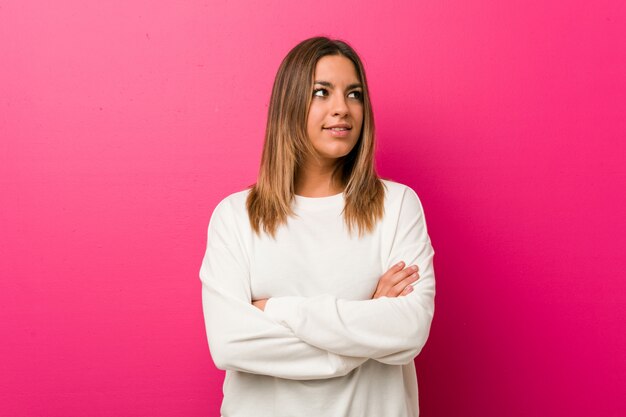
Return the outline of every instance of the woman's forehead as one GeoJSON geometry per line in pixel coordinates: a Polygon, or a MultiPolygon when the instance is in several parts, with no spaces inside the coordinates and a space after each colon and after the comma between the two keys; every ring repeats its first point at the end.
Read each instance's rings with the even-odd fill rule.
{"type": "Polygon", "coordinates": [[[314,83],[318,83],[332,88],[336,85],[342,85],[352,87],[359,83],[359,78],[354,63],[349,59],[340,55],[329,55],[321,58],[317,61],[314,73],[314,83]]]}

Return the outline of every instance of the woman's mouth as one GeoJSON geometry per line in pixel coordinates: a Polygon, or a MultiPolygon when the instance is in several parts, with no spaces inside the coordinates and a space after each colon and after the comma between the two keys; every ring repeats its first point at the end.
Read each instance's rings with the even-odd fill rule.
{"type": "Polygon", "coordinates": [[[344,137],[348,135],[350,130],[349,128],[341,127],[339,128],[323,128],[333,137],[344,137]]]}

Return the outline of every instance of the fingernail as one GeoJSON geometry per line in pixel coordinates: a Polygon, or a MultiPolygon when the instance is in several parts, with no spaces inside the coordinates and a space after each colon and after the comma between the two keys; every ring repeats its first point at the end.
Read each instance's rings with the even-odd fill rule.
{"type": "Polygon", "coordinates": [[[404,262],[402,261],[398,263],[397,266],[403,266],[404,264],[404,262]]]}

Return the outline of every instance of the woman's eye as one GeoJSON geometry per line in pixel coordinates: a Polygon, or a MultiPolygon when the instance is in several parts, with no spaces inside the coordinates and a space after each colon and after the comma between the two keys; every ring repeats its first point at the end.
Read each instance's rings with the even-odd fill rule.
{"type": "Polygon", "coordinates": [[[362,93],[359,91],[354,91],[349,94],[356,94],[356,97],[355,98],[360,100],[362,97],[362,93]]]}
{"type": "MultiPolygon", "coordinates": [[[[328,94],[328,90],[323,88],[319,88],[321,89],[315,89],[313,93],[313,96],[322,97],[326,97],[328,94]]],[[[355,99],[360,100],[362,99],[362,92],[358,91],[353,91],[348,94],[350,96],[354,96],[355,99]]]]}

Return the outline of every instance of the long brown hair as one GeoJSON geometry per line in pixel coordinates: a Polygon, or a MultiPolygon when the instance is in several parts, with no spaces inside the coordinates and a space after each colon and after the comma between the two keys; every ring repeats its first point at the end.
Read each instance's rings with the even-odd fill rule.
{"type": "Polygon", "coordinates": [[[350,235],[354,225],[358,226],[359,236],[365,231],[372,232],[377,222],[384,214],[384,185],[375,171],[374,157],[375,151],[375,133],[374,120],[364,68],[359,57],[352,47],[345,42],[324,37],[313,37],[300,42],[284,58],[275,77],[268,112],[265,139],[257,182],[251,186],[246,204],[251,227],[258,236],[262,227],[265,232],[274,237],[277,228],[287,221],[287,217],[295,214],[291,205],[294,198],[294,187],[298,170],[307,155],[316,157],[317,153],[307,135],[306,126],[310,104],[312,99],[315,67],[319,59],[328,55],[342,55],[353,62],[362,86],[363,112],[363,124],[359,139],[350,153],[338,160],[332,176],[339,177],[344,188],[345,204],[342,214],[350,235]]]}

